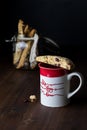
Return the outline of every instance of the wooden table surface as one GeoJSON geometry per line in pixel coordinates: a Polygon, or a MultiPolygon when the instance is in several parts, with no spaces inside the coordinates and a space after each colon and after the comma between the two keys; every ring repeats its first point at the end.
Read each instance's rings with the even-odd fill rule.
{"type": "MultiPolygon", "coordinates": [[[[46,107],[40,104],[39,94],[40,96],[39,87],[39,69],[35,70],[27,70],[29,71],[21,70],[16,70],[14,66],[10,63],[6,61],[2,61],[0,64],[0,130],[86,130],[87,128],[87,83],[86,78],[87,78],[86,74],[87,70],[87,65],[84,60],[82,62],[78,60],[77,62],[76,60],[76,66],[77,66],[75,71],[78,71],[82,73],[84,77],[84,83],[82,87],[77,94],[72,97],[70,102],[67,106],[59,108],[52,108],[46,107]],[[27,101],[28,97],[33,94],[35,94],[37,97],[37,101],[33,103],[27,101]]],[[[74,80],[73,83],[75,82],[74,80]]]]}

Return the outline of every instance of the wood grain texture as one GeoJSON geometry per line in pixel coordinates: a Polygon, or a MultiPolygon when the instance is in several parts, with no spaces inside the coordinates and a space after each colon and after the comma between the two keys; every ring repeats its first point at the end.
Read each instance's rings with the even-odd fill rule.
{"type": "MultiPolygon", "coordinates": [[[[83,130],[87,129],[87,93],[87,86],[86,88],[87,81],[84,82],[84,84],[79,92],[73,97],[72,98],[70,104],[69,103],[66,107],[56,108],[51,108],[43,106],[40,104],[39,95],[39,70],[32,70],[28,71],[22,70],[16,70],[13,65],[7,62],[1,62],[0,65],[0,130],[83,130]],[[27,101],[28,97],[32,94],[35,94],[37,97],[37,102],[32,103],[27,101]]],[[[80,71],[86,78],[86,65],[85,63],[81,63],[80,66],[77,62],[76,65],[77,66],[78,64],[77,71],[80,71]]],[[[75,82],[73,78],[73,82],[72,86],[73,86],[75,82]]]]}

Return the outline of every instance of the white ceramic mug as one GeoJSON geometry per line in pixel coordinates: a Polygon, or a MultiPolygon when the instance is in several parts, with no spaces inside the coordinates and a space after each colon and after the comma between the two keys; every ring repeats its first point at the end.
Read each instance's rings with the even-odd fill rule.
{"type": "Polygon", "coordinates": [[[82,76],[79,72],[75,72],[67,73],[67,71],[65,69],[57,67],[55,67],[41,63],[39,63],[40,73],[40,103],[45,106],[52,107],[62,107],[68,104],[70,100],[69,99],[76,93],[77,93],[80,88],[81,88],[83,80],[82,76]],[[70,81],[73,76],[77,76],[79,79],[79,84],[76,89],[72,92],[70,92],[70,81]]]}

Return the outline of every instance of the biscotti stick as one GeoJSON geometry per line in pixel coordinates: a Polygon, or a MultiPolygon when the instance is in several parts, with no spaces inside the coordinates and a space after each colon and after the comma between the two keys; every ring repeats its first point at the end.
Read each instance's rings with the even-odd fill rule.
{"type": "MultiPolygon", "coordinates": [[[[17,64],[20,58],[22,51],[22,50],[19,46],[19,42],[21,42],[17,39],[15,51],[13,55],[13,64],[17,64]]],[[[21,35],[23,36],[23,32],[24,24],[23,20],[19,19],[18,24],[18,36],[21,35]]]]}
{"type": "Polygon", "coordinates": [[[36,59],[37,62],[40,62],[48,64],[59,67],[61,67],[67,70],[72,70],[75,66],[73,62],[68,58],[60,56],[44,55],[46,56],[37,56],[36,59]]]}
{"type": "MultiPolygon", "coordinates": [[[[25,44],[27,44],[27,47],[23,50],[18,66],[17,64],[17,69],[18,69],[24,66],[25,60],[30,50],[32,45],[32,41],[29,41],[25,44]]],[[[33,28],[29,34],[29,37],[33,37],[36,32],[35,28],[34,30],[33,28]]]]}
{"type": "Polygon", "coordinates": [[[25,37],[28,37],[31,30],[31,26],[30,28],[28,24],[26,26],[25,24],[24,33],[25,37]]]}
{"type": "Polygon", "coordinates": [[[15,52],[13,55],[13,64],[17,64],[18,63],[22,53],[22,52],[21,48],[20,50],[15,52]]]}
{"type": "Polygon", "coordinates": [[[23,35],[24,34],[23,29],[24,31],[24,24],[23,20],[20,19],[18,23],[18,35],[23,35]]]}

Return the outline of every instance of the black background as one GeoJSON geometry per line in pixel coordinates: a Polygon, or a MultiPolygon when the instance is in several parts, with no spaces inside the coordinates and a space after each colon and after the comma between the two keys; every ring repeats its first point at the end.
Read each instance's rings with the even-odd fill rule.
{"type": "Polygon", "coordinates": [[[87,0],[10,0],[6,1],[2,1],[2,2],[0,5],[0,31],[0,47],[3,50],[2,44],[3,46],[5,43],[6,49],[4,48],[5,51],[9,51],[8,46],[4,41],[5,39],[9,39],[17,32],[17,28],[18,20],[23,18],[24,22],[37,29],[38,34],[41,35],[46,36],[51,38],[59,44],[61,51],[60,51],[62,56],[62,54],[73,59],[78,58],[83,54],[85,57],[87,38],[87,0]],[[77,57],[74,56],[78,55],[77,56],[77,57]]]}

